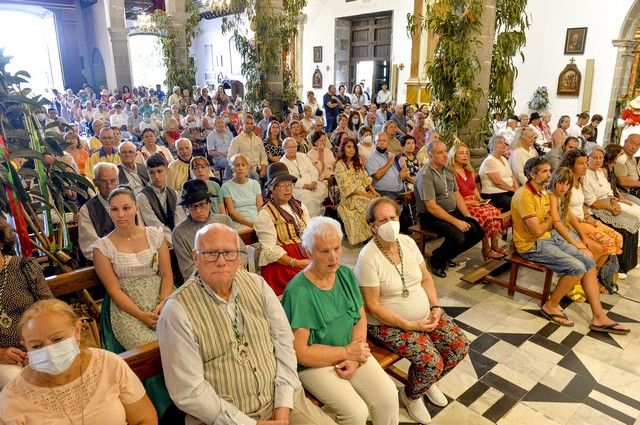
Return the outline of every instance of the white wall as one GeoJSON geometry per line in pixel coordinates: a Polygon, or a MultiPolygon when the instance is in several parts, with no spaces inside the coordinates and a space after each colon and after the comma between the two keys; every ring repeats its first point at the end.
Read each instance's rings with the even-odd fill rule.
{"type": "Polygon", "coordinates": [[[308,4],[303,11],[307,18],[304,28],[302,43],[302,75],[303,93],[312,90],[316,93],[316,98],[321,99],[330,84],[334,84],[335,24],[335,19],[387,11],[392,10],[393,16],[391,54],[391,65],[404,64],[404,69],[399,72],[398,81],[397,100],[403,102],[406,97],[406,88],[405,83],[409,77],[409,73],[411,61],[411,42],[406,30],[406,15],[413,12],[413,0],[358,0],[348,3],[343,0],[309,0],[308,4]],[[323,75],[323,89],[312,89],[312,74],[316,68],[318,64],[323,75]],[[323,62],[317,64],[313,62],[313,46],[323,46],[323,62]],[[330,72],[325,71],[327,64],[331,67],[330,72]]]}
{"type": "MultiPolygon", "coordinates": [[[[565,114],[571,116],[574,123],[576,114],[581,113],[587,59],[594,59],[594,75],[590,108],[588,112],[592,115],[598,113],[606,119],[616,59],[617,49],[612,44],[612,40],[617,39],[624,19],[634,0],[617,0],[604,3],[598,0],[567,1],[547,0],[536,0],[528,2],[527,11],[530,15],[531,25],[526,35],[527,44],[523,50],[525,62],[521,64],[519,56],[515,62],[518,69],[518,76],[515,83],[513,95],[516,101],[515,113],[528,112],[527,104],[538,86],[547,86],[550,96],[550,111],[552,115],[552,129],[556,126],[559,116],[565,114]],[[569,62],[571,57],[575,58],[578,68],[582,74],[582,80],[579,97],[557,96],[557,80],[560,73],[569,62]],[[564,55],[566,28],[588,27],[584,55],[564,55]]],[[[604,124],[599,132],[599,141],[603,142],[604,124]]]]}
{"type": "MultiPolygon", "coordinates": [[[[82,10],[82,14],[87,55],[84,59],[85,67],[88,75],[92,75],[91,64],[91,57],[94,47],[98,48],[102,56],[104,62],[108,85],[111,90],[116,89],[116,82],[115,67],[113,53],[111,46],[111,37],[107,28],[108,24],[107,6],[110,4],[110,0],[98,0],[97,3],[82,10]]],[[[99,88],[95,87],[96,91],[99,88]]]]}
{"type": "Polygon", "coordinates": [[[233,35],[232,33],[222,34],[222,18],[208,20],[206,19],[201,20],[198,26],[200,33],[193,41],[191,49],[191,53],[194,57],[196,70],[196,84],[203,88],[206,79],[205,74],[211,73],[215,78],[211,79],[217,88],[217,75],[222,72],[223,79],[235,79],[243,82],[245,81],[240,72],[240,67],[242,60],[233,43],[229,41],[233,35]],[[207,70],[208,63],[206,45],[213,45],[213,69],[207,70]]]}

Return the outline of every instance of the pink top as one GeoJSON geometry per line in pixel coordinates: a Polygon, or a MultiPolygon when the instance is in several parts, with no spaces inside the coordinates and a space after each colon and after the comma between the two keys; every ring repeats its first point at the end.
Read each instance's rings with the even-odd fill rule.
{"type": "Polygon", "coordinates": [[[335,167],[336,161],[331,149],[327,148],[324,149],[324,164],[321,164],[319,151],[314,147],[309,151],[307,155],[313,164],[318,170],[320,180],[328,179],[335,174],[335,167]]]}
{"type": "Polygon", "coordinates": [[[146,392],[140,381],[123,359],[113,353],[99,349],[89,348],[91,358],[87,367],[82,376],[65,385],[52,388],[37,386],[27,382],[20,374],[0,392],[0,423],[11,425],[38,423],[52,425],[74,423],[83,423],[95,425],[127,425],[124,405],[132,404],[142,399],[146,392]]]}
{"type": "Polygon", "coordinates": [[[474,195],[476,187],[475,180],[473,174],[467,170],[465,170],[466,179],[462,177],[456,172],[455,175],[456,181],[460,195],[464,198],[468,196],[474,195]]]}

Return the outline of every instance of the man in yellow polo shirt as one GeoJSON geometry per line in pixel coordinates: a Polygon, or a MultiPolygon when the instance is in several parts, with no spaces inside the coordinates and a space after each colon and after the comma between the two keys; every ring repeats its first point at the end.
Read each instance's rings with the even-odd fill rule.
{"type": "Polygon", "coordinates": [[[574,324],[564,313],[559,304],[563,296],[577,284],[582,284],[592,311],[591,330],[605,333],[628,334],[629,330],[608,318],[601,305],[595,263],[589,256],[565,240],[553,227],[562,223],[555,222],[550,214],[549,198],[545,189],[551,175],[551,165],[546,157],[536,157],[528,159],[524,165],[524,173],[528,181],[514,193],[511,203],[511,212],[513,227],[513,241],[518,252],[523,258],[545,266],[560,275],[555,289],[540,311],[540,315],[561,326],[573,326],[574,324]]]}
{"type": "Polygon", "coordinates": [[[105,127],[100,130],[99,137],[102,147],[97,150],[98,151],[93,152],[87,160],[85,166],[85,173],[88,180],[93,181],[93,168],[97,163],[104,162],[112,163],[116,165],[121,164],[121,159],[116,147],[117,141],[113,130],[109,127],[105,127]]]}

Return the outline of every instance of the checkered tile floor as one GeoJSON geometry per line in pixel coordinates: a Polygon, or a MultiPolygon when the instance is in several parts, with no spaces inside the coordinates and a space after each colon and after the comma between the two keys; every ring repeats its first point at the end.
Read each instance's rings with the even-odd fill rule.
{"type": "MultiPolygon", "coordinates": [[[[603,306],[611,318],[631,328],[633,333],[625,336],[602,334],[589,330],[590,311],[587,304],[568,303],[563,307],[576,326],[569,328],[551,323],[539,315],[539,302],[521,294],[509,298],[504,288],[484,285],[471,285],[461,281],[460,277],[482,263],[479,248],[473,248],[457,260],[462,261],[460,268],[449,270],[446,279],[435,278],[441,304],[465,332],[471,342],[469,356],[437,384],[451,402],[443,409],[426,402],[435,424],[600,424],[640,424],[640,304],[616,295],[602,295],[603,306]]],[[[620,286],[620,294],[640,300],[640,269],[635,269],[620,286]]],[[[537,271],[521,270],[518,283],[538,287],[543,276],[537,271]]],[[[343,262],[348,265],[354,264],[359,250],[344,249],[343,262]]],[[[402,423],[413,423],[401,408],[402,423]]]]}

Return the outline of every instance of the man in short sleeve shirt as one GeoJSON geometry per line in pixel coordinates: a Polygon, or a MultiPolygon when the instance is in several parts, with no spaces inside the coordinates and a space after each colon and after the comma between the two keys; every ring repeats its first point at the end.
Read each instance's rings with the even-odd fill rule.
{"type": "Polygon", "coordinates": [[[636,204],[640,205],[640,167],[638,159],[635,155],[640,147],[640,134],[631,134],[626,139],[623,146],[623,153],[619,156],[614,165],[614,170],[617,181],[617,185],[620,190],[621,195],[626,199],[636,204]]]}
{"type": "Polygon", "coordinates": [[[573,322],[565,315],[559,303],[564,295],[576,285],[582,284],[592,311],[591,330],[600,332],[624,334],[630,331],[607,317],[601,305],[595,263],[588,254],[586,246],[581,249],[570,243],[554,229],[554,220],[550,213],[549,196],[544,189],[551,176],[551,166],[545,157],[536,157],[528,160],[524,166],[524,172],[527,177],[527,183],[516,191],[512,199],[511,211],[513,227],[513,239],[517,252],[524,258],[547,267],[560,276],[555,289],[540,310],[540,314],[556,324],[563,326],[573,326],[573,322]]]}
{"type": "Polygon", "coordinates": [[[444,243],[433,252],[429,261],[431,270],[434,275],[442,278],[446,277],[445,269],[450,266],[455,266],[453,259],[476,244],[482,239],[484,232],[476,220],[472,218],[462,197],[458,191],[453,172],[447,164],[448,160],[446,146],[443,142],[435,141],[427,145],[429,162],[417,173],[415,187],[416,203],[421,226],[444,237],[444,243]]]}

